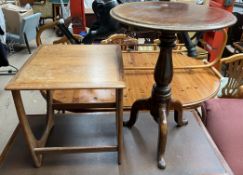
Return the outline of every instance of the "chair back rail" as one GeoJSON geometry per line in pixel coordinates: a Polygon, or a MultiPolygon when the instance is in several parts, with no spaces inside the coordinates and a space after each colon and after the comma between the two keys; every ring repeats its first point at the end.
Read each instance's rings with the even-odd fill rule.
{"type": "Polygon", "coordinates": [[[228,68],[227,71],[228,80],[226,85],[222,89],[222,97],[227,98],[236,98],[243,97],[242,89],[243,85],[243,53],[239,54],[236,54],[232,56],[225,58],[220,61],[221,65],[224,64],[226,64],[228,68]]]}
{"type": "MultiPolygon", "coordinates": [[[[39,27],[37,31],[36,40],[37,46],[40,46],[42,44],[41,37],[41,36],[45,30],[51,29],[55,27],[57,27],[58,21],[53,21],[55,22],[50,22],[43,25],[39,27]]],[[[54,41],[53,40],[53,44],[70,44],[70,43],[66,36],[64,36],[54,41]]],[[[82,38],[82,36],[77,34],[73,34],[73,35],[77,40],[81,40],[82,38]]]]}

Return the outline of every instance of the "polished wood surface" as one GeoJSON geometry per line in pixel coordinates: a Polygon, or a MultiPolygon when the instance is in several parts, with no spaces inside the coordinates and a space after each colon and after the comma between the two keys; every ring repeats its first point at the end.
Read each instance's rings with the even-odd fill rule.
{"type": "Polygon", "coordinates": [[[122,88],[125,86],[123,80],[123,71],[121,55],[117,55],[120,51],[120,47],[113,45],[86,46],[76,45],[44,45],[39,48],[19,71],[17,75],[10,81],[6,87],[7,90],[15,90],[34,89],[38,90],[57,89],[71,89],[94,88],[122,88]]]}
{"type": "Polygon", "coordinates": [[[222,9],[214,7],[203,6],[190,3],[170,2],[135,2],[133,3],[126,3],[118,6],[112,9],[110,13],[112,17],[119,21],[130,25],[152,29],[155,29],[171,31],[204,31],[224,28],[224,27],[233,25],[236,21],[236,18],[230,13],[222,9]]]}
{"type": "MultiPolygon", "coordinates": [[[[220,79],[213,70],[209,67],[203,67],[205,65],[202,60],[193,59],[183,55],[174,53],[173,55],[174,71],[174,75],[171,86],[172,88],[172,98],[180,101],[184,108],[195,106],[199,106],[202,102],[216,95],[218,91],[220,84],[220,79]],[[200,66],[201,64],[202,68],[195,69],[193,66],[200,66]],[[187,68],[188,65],[193,67],[191,68],[187,68]],[[182,67],[187,67],[183,69],[182,67]]],[[[124,103],[124,109],[130,109],[132,105],[136,100],[150,97],[153,84],[154,84],[153,74],[153,70],[136,70],[136,67],[154,67],[158,56],[159,52],[153,51],[155,52],[123,52],[122,54],[124,65],[124,79],[126,86],[123,97],[124,103]],[[133,70],[126,70],[126,67],[133,68],[133,70]]],[[[114,101],[115,95],[115,91],[111,90],[100,90],[93,89],[89,90],[66,90],[64,91],[60,90],[54,91],[53,99],[57,103],[73,104],[88,103],[95,103],[110,102],[114,101]]]]}
{"type": "Polygon", "coordinates": [[[176,99],[172,99],[171,84],[173,77],[173,69],[172,50],[175,46],[176,40],[176,32],[187,31],[203,31],[214,30],[224,28],[234,24],[236,22],[236,18],[232,14],[221,9],[205,6],[198,6],[196,5],[177,2],[160,2],[145,2],[129,3],[117,6],[111,10],[111,16],[118,21],[134,27],[147,28],[155,30],[159,30],[160,34],[159,39],[161,42],[159,46],[160,48],[160,52],[156,62],[153,76],[155,82],[152,89],[150,98],[144,99],[140,99],[134,102],[131,109],[131,118],[123,124],[128,127],[131,127],[135,124],[139,110],[149,110],[153,118],[158,124],[158,141],[157,162],[158,168],[164,169],[166,166],[164,156],[167,139],[167,121],[168,111],[171,103],[176,106],[175,113],[175,120],[178,126],[182,126],[187,124],[186,120],[183,120],[182,113],[182,103],[176,99]]]}
{"type": "MultiPolygon", "coordinates": [[[[183,107],[188,107],[194,105],[200,105],[200,103],[216,95],[220,85],[220,79],[211,68],[187,69],[176,69],[176,67],[180,67],[189,65],[192,66],[199,65],[203,65],[203,62],[200,60],[193,59],[183,55],[179,54],[173,54],[174,72],[173,80],[171,84],[172,92],[172,98],[180,101],[183,107]]],[[[153,71],[145,70],[140,71],[134,70],[125,70],[125,80],[127,87],[125,90],[124,103],[124,107],[128,107],[133,104],[135,100],[142,98],[147,98],[151,95],[152,85],[154,84],[153,75],[153,71]]],[[[155,65],[159,52],[154,52],[149,53],[143,52],[145,53],[123,53],[124,64],[124,68],[133,66],[133,67],[140,66],[151,66],[155,65]]]]}
{"type": "Polygon", "coordinates": [[[37,51],[25,64],[14,78],[10,81],[6,87],[7,90],[11,90],[17,113],[28,146],[35,166],[41,167],[44,153],[53,153],[62,152],[60,153],[91,152],[115,151],[118,153],[117,160],[118,164],[121,164],[122,160],[123,142],[123,132],[122,128],[123,122],[123,89],[125,85],[123,81],[123,66],[121,56],[121,50],[119,46],[103,45],[97,46],[91,45],[87,46],[73,45],[51,45],[47,46],[41,46],[37,51]],[[87,104],[78,105],[79,109],[83,106],[86,108],[115,108],[116,112],[116,122],[117,144],[115,145],[89,147],[85,146],[73,146],[69,147],[65,146],[61,147],[46,147],[47,140],[52,129],[55,123],[54,112],[53,92],[58,89],[115,89],[115,98],[111,103],[87,104]],[[44,90],[47,102],[47,110],[46,125],[41,137],[36,137],[33,132],[29,124],[26,114],[21,95],[21,90],[44,90]]]}

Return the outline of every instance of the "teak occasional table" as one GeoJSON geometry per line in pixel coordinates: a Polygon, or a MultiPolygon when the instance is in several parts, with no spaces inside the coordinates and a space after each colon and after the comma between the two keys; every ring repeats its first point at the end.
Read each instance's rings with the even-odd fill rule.
{"type": "MultiPolygon", "coordinates": [[[[187,3],[169,2],[136,2],[132,3],[128,3],[120,5],[112,9],[110,13],[113,18],[125,24],[137,27],[153,29],[161,32],[160,37],[161,44],[160,45],[160,53],[155,67],[154,76],[155,83],[153,87],[151,98],[138,100],[132,105],[130,120],[124,123],[125,126],[132,127],[136,121],[138,109],[148,109],[153,117],[158,123],[158,128],[159,132],[158,139],[158,150],[157,154],[158,160],[158,168],[165,168],[166,164],[165,163],[164,156],[167,139],[167,121],[168,111],[171,99],[171,90],[170,85],[173,76],[172,49],[175,45],[176,35],[175,37],[176,32],[183,31],[206,31],[224,28],[234,24],[236,22],[236,18],[230,13],[221,9],[217,8],[196,5],[187,3]]],[[[178,118],[176,121],[181,124],[186,123],[182,118],[178,118]]]]}
{"type": "Polygon", "coordinates": [[[123,81],[123,66],[121,56],[121,50],[119,46],[111,45],[100,46],[94,45],[44,45],[39,48],[25,64],[11,81],[6,85],[6,90],[11,90],[15,104],[20,123],[22,128],[33,159],[36,167],[40,167],[42,162],[43,153],[58,152],[66,153],[83,152],[93,152],[114,151],[118,151],[118,163],[121,163],[122,149],[122,135],[123,89],[125,85],[123,81]],[[100,146],[92,147],[45,147],[49,134],[54,125],[53,99],[52,96],[54,90],[69,90],[72,89],[115,89],[115,102],[95,104],[89,103],[79,104],[90,108],[94,107],[109,108],[116,108],[117,145],[100,146]],[[28,121],[26,115],[20,92],[22,90],[43,90],[47,91],[47,121],[46,127],[41,138],[37,139],[34,135],[31,129],[28,121]]]}

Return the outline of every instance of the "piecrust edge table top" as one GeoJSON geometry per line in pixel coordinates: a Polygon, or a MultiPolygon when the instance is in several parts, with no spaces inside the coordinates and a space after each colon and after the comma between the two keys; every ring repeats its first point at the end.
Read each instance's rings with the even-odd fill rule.
{"type": "Polygon", "coordinates": [[[152,2],[135,2],[122,4],[114,8],[110,12],[111,16],[115,19],[122,23],[138,27],[160,30],[179,32],[180,31],[205,31],[216,30],[224,28],[233,25],[237,21],[234,15],[225,10],[218,8],[214,7],[210,7],[203,5],[199,5],[187,3],[175,2],[152,2]]]}

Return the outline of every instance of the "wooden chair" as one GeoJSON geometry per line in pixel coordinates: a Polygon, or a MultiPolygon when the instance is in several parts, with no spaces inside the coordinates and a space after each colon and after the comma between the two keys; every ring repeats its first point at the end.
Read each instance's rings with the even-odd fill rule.
{"type": "Polygon", "coordinates": [[[243,124],[243,63],[243,53],[237,54],[227,58],[220,60],[221,65],[226,64],[228,68],[227,71],[227,81],[222,88],[222,92],[220,98],[213,99],[205,101],[202,106],[203,121],[211,136],[229,165],[235,175],[243,174],[243,166],[242,168],[243,160],[243,153],[242,149],[243,145],[243,130],[242,132],[243,124]]]}
{"type": "Polygon", "coordinates": [[[236,54],[238,50],[241,54],[243,51],[243,32],[242,34],[239,42],[234,42],[233,45],[235,49],[234,51],[236,54]]]}
{"type": "Polygon", "coordinates": [[[101,44],[116,44],[120,45],[122,50],[124,51],[125,50],[137,50],[138,48],[137,49],[138,44],[138,40],[134,38],[130,37],[125,34],[114,34],[110,36],[106,39],[101,41],[101,44]]]}
{"type": "MultiPolygon", "coordinates": [[[[58,22],[59,21],[53,21],[55,22],[50,22],[46,24],[39,27],[37,32],[36,39],[37,46],[40,46],[42,43],[41,36],[45,30],[52,29],[57,26],[58,22]]],[[[66,36],[64,36],[54,41],[53,40],[53,44],[70,44],[70,43],[66,36]]],[[[74,37],[79,40],[82,40],[82,36],[81,35],[73,34],[74,37]]]]}

